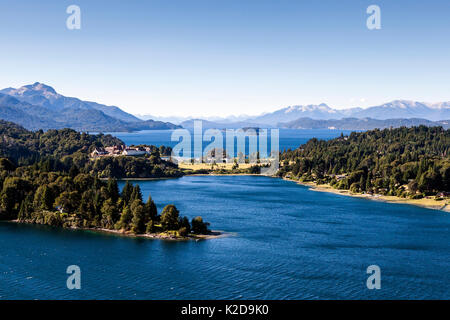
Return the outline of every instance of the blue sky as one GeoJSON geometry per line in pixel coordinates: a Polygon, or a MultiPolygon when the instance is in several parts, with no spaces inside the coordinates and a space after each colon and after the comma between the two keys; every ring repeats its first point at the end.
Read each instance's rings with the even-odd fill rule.
{"type": "Polygon", "coordinates": [[[411,1],[393,0],[289,1],[241,0],[137,1],[64,0],[44,1],[2,0],[0,4],[0,31],[3,47],[0,51],[0,87],[16,87],[38,81],[51,85],[62,94],[118,106],[134,114],[208,116],[217,115],[259,114],[290,105],[326,103],[335,108],[376,105],[395,99],[407,99],[431,102],[450,101],[450,0],[411,1]],[[81,30],[67,30],[66,25],[66,7],[76,3],[81,9],[81,30]],[[366,26],[366,7],[376,3],[381,9],[381,30],[368,30],[366,26]]]}

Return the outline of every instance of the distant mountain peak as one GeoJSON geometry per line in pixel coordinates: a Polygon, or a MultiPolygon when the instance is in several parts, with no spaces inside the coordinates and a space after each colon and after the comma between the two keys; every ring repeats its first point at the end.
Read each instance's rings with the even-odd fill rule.
{"type": "Polygon", "coordinates": [[[327,104],[323,103],[322,103],[318,105],[313,104],[305,105],[297,105],[286,107],[284,113],[289,113],[298,111],[303,112],[312,111],[317,110],[328,111],[332,112],[333,110],[327,104]]]}
{"type": "Polygon", "coordinates": [[[289,122],[301,118],[309,118],[317,120],[322,120],[341,119],[346,117],[363,118],[369,118],[382,120],[400,118],[408,119],[415,118],[419,118],[434,121],[444,120],[450,118],[450,102],[429,103],[409,100],[404,100],[398,99],[380,105],[363,108],[334,109],[323,103],[320,104],[298,105],[289,106],[270,113],[265,113],[259,116],[247,118],[247,120],[256,123],[271,125],[275,125],[278,123],[289,122]]]}
{"type": "Polygon", "coordinates": [[[30,85],[26,85],[19,88],[18,89],[14,88],[8,88],[1,90],[1,92],[15,97],[19,99],[28,99],[27,102],[32,103],[37,102],[32,99],[41,99],[38,97],[42,97],[46,99],[56,99],[61,96],[52,87],[39,82],[35,82],[34,84],[30,85]]]}
{"type": "Polygon", "coordinates": [[[31,85],[27,85],[20,88],[18,90],[26,91],[27,90],[37,91],[41,93],[44,93],[56,95],[57,93],[54,88],[45,84],[39,82],[35,82],[35,83],[31,85]]]}
{"type": "Polygon", "coordinates": [[[137,130],[160,129],[173,129],[178,127],[170,123],[166,123],[151,120],[143,121],[115,106],[109,106],[72,97],[67,97],[57,93],[53,87],[36,81],[35,83],[23,86],[17,89],[13,88],[7,88],[0,91],[0,119],[12,121],[33,129],[70,127],[78,130],[97,131],[122,131],[137,130]]]}
{"type": "Polygon", "coordinates": [[[42,83],[37,82],[32,85],[32,86],[34,90],[42,91],[51,92],[56,94],[56,92],[54,88],[50,86],[46,85],[42,83]]]}

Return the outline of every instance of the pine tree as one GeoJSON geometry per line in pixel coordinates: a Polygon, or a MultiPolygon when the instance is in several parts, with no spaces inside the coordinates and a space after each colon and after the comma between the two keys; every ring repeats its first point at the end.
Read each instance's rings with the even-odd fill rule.
{"type": "Polygon", "coordinates": [[[51,190],[45,185],[43,188],[41,195],[41,209],[46,210],[50,210],[52,209],[54,200],[51,190]]]}
{"type": "Polygon", "coordinates": [[[133,215],[129,206],[125,206],[120,217],[120,220],[116,223],[115,228],[119,230],[121,229],[128,230],[130,229],[130,224],[133,217],[133,215]]]}
{"type": "Polygon", "coordinates": [[[191,232],[191,226],[188,218],[187,217],[183,217],[180,221],[180,228],[185,228],[187,234],[191,232]]]}
{"type": "Polygon", "coordinates": [[[18,216],[18,220],[20,221],[24,221],[29,218],[31,213],[32,213],[32,198],[31,194],[30,194],[26,196],[26,197],[21,203],[19,212],[18,216]]]}
{"type": "Polygon", "coordinates": [[[114,227],[115,223],[119,220],[119,213],[117,207],[113,201],[111,200],[113,199],[107,199],[103,204],[102,209],[101,207],[102,219],[102,223],[103,227],[110,229],[114,227]]]}
{"type": "Polygon", "coordinates": [[[192,219],[191,226],[192,224],[192,232],[196,234],[207,234],[208,232],[208,227],[209,223],[204,222],[202,218],[202,217],[199,216],[192,219]]]}
{"type": "Polygon", "coordinates": [[[139,185],[137,183],[133,190],[130,199],[130,201],[139,200],[142,202],[143,200],[142,193],[139,185]]]}
{"type": "Polygon", "coordinates": [[[117,180],[115,178],[111,178],[108,180],[107,189],[107,190],[109,198],[111,198],[113,202],[117,202],[120,196],[119,191],[117,180]]]}
{"type": "Polygon", "coordinates": [[[168,230],[178,230],[179,228],[179,212],[175,206],[173,205],[167,205],[163,210],[161,214],[161,224],[163,228],[163,230],[167,231],[168,230]]]}
{"type": "Polygon", "coordinates": [[[139,199],[135,199],[132,204],[131,206],[131,210],[133,215],[133,217],[131,221],[131,231],[137,234],[139,234],[144,233],[146,229],[146,225],[144,208],[141,201],[139,199]]]}
{"type": "Polygon", "coordinates": [[[150,194],[144,208],[145,208],[145,212],[148,217],[148,220],[152,220],[156,221],[157,219],[157,208],[151,196],[150,194]]]}
{"type": "Polygon", "coordinates": [[[128,181],[127,181],[122,191],[122,198],[126,204],[130,203],[131,196],[134,189],[132,184],[128,181]]]}

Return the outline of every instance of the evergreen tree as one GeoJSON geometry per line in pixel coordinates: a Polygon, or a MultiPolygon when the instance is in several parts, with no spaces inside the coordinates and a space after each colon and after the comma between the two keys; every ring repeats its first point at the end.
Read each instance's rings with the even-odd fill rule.
{"type": "Polygon", "coordinates": [[[120,220],[116,223],[115,228],[119,230],[121,229],[128,230],[130,229],[130,226],[133,215],[129,206],[125,206],[120,217],[120,220]]]}
{"type": "Polygon", "coordinates": [[[146,225],[147,221],[145,220],[145,216],[144,207],[139,199],[135,199],[131,205],[131,209],[133,217],[131,223],[131,231],[137,234],[139,234],[144,233],[146,229],[146,225]]]}
{"type": "Polygon", "coordinates": [[[163,210],[161,214],[161,224],[164,231],[171,230],[178,230],[179,228],[179,212],[175,206],[173,205],[167,205],[163,210]]]}
{"type": "Polygon", "coordinates": [[[157,212],[157,208],[150,194],[144,208],[145,208],[145,212],[148,217],[149,220],[157,221],[157,216],[158,216],[157,212]]]}
{"type": "Polygon", "coordinates": [[[32,197],[30,193],[21,203],[21,204],[18,216],[18,220],[20,221],[24,221],[29,218],[33,210],[32,203],[32,197]]]}
{"type": "Polygon", "coordinates": [[[137,183],[136,185],[133,189],[130,199],[130,201],[139,200],[142,202],[143,201],[142,194],[140,187],[137,183]]]}
{"type": "Polygon", "coordinates": [[[187,234],[191,232],[191,226],[188,218],[187,217],[183,217],[180,221],[180,228],[184,228],[185,229],[187,234]]]}
{"type": "Polygon", "coordinates": [[[122,198],[126,204],[130,203],[131,196],[133,191],[134,191],[133,185],[128,181],[127,181],[122,191],[122,198]]]}
{"type": "Polygon", "coordinates": [[[46,185],[42,185],[37,188],[37,189],[35,193],[34,200],[34,206],[36,209],[45,210],[51,210],[53,207],[54,198],[52,193],[48,186],[46,185]]]}
{"type": "Polygon", "coordinates": [[[43,188],[41,204],[41,208],[45,210],[50,210],[53,208],[53,204],[54,200],[53,195],[50,189],[46,186],[43,187],[43,188]]]}
{"type": "Polygon", "coordinates": [[[111,198],[113,202],[117,202],[119,198],[120,197],[118,184],[116,179],[114,178],[109,178],[107,186],[107,189],[109,198],[111,198]]]}
{"type": "Polygon", "coordinates": [[[204,222],[202,218],[198,216],[193,219],[192,220],[191,224],[192,228],[192,232],[196,234],[207,234],[208,232],[208,227],[209,223],[204,222]]]}
{"type": "Polygon", "coordinates": [[[101,211],[102,215],[102,224],[104,228],[111,229],[113,228],[115,224],[119,219],[120,218],[118,209],[116,205],[112,200],[113,199],[107,199],[103,204],[101,211]]]}
{"type": "Polygon", "coordinates": [[[95,193],[91,190],[86,190],[82,195],[80,205],[77,211],[77,213],[80,217],[82,219],[90,220],[94,220],[96,215],[96,209],[94,205],[94,201],[95,193]]]}

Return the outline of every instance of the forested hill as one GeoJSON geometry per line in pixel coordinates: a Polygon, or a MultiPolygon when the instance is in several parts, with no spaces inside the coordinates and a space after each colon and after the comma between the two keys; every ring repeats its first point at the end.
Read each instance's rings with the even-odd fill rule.
{"type": "Polygon", "coordinates": [[[158,177],[177,176],[181,174],[175,164],[161,160],[159,153],[161,149],[153,146],[149,148],[149,153],[139,157],[121,156],[106,156],[99,159],[90,159],[89,153],[93,148],[119,145],[123,145],[122,141],[109,135],[92,135],[81,133],[68,129],[31,132],[13,123],[0,121],[0,220],[14,220],[26,223],[43,224],[62,227],[100,229],[129,234],[167,234],[171,237],[184,237],[209,233],[208,226],[200,217],[193,218],[191,223],[186,217],[181,217],[177,208],[173,205],[167,205],[159,216],[156,205],[150,196],[144,204],[139,185],[132,186],[128,181],[120,194],[116,178],[131,177],[158,177]],[[108,184],[99,179],[109,177],[108,184]]]}
{"type": "Polygon", "coordinates": [[[281,123],[277,126],[281,128],[302,129],[327,129],[329,128],[343,130],[372,130],[377,128],[379,129],[405,127],[410,127],[424,125],[430,127],[437,126],[441,126],[445,129],[450,129],[450,121],[446,120],[438,121],[432,121],[424,119],[416,118],[400,119],[402,118],[392,119],[386,119],[382,120],[369,118],[345,118],[339,119],[320,120],[308,118],[299,118],[299,119],[286,123],[281,123]]]}
{"type": "Polygon", "coordinates": [[[35,132],[27,130],[21,126],[11,122],[0,120],[0,157],[8,158],[19,165],[24,164],[30,164],[47,157],[62,158],[63,156],[72,155],[76,153],[84,153],[86,155],[96,147],[103,147],[117,145],[125,145],[121,140],[110,135],[105,135],[101,134],[95,135],[84,134],[71,129],[51,130],[45,132],[41,130],[35,132]]]}
{"type": "Polygon", "coordinates": [[[312,139],[297,149],[282,153],[281,158],[283,165],[279,172],[280,176],[288,177],[302,181],[314,181],[318,183],[329,183],[338,189],[349,189],[355,192],[377,193],[407,197],[421,197],[427,195],[434,195],[442,191],[450,192],[450,130],[445,130],[441,127],[433,127],[419,126],[419,127],[378,130],[378,129],[360,133],[353,132],[347,137],[342,136],[333,140],[325,141],[312,139]]]}
{"type": "Polygon", "coordinates": [[[160,156],[160,148],[151,145],[151,154],[139,157],[120,156],[114,157],[105,157],[95,160],[90,159],[89,155],[95,148],[121,145],[125,145],[121,140],[109,135],[100,134],[96,135],[81,133],[71,129],[50,130],[45,132],[41,130],[35,132],[29,131],[14,123],[0,120],[0,158],[7,159],[16,167],[33,165],[37,170],[46,172],[55,171],[68,173],[72,169],[84,173],[93,175],[99,178],[148,178],[180,176],[181,174],[176,165],[170,162],[163,161],[160,156]]]}

